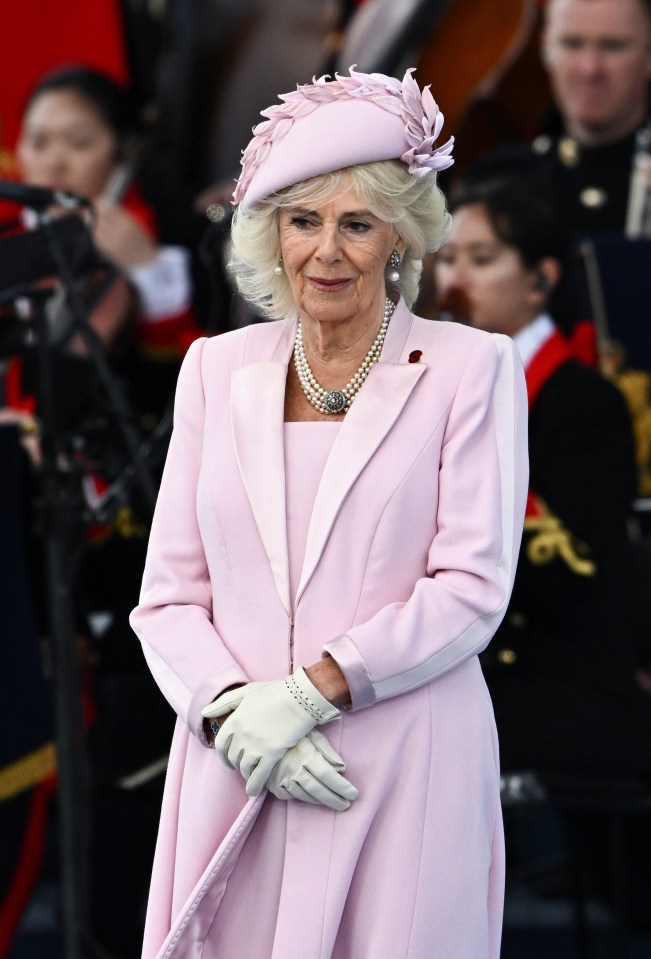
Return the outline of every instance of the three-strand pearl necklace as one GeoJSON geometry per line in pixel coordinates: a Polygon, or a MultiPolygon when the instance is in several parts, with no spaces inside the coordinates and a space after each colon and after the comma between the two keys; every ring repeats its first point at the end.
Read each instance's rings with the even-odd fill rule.
{"type": "Polygon", "coordinates": [[[367,377],[372,367],[379,359],[388,327],[395,306],[391,299],[386,298],[382,323],[377,335],[361,365],[343,389],[324,390],[316,381],[306,357],[303,343],[302,328],[299,320],[295,339],[294,354],[294,363],[300,385],[307,399],[315,409],[324,414],[335,414],[347,411],[367,377]]]}

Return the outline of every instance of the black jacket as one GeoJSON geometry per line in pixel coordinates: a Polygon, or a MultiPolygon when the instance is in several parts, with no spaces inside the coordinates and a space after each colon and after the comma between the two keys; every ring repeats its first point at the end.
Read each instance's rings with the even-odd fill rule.
{"type": "Polygon", "coordinates": [[[627,610],[625,565],[627,552],[627,523],[635,492],[636,472],[632,431],[627,407],[619,391],[594,371],[571,359],[558,367],[536,395],[529,416],[530,488],[540,516],[527,516],[511,604],[504,623],[491,645],[490,658],[515,669],[532,668],[553,674],[559,671],[581,675],[632,666],[637,655],[635,637],[624,628],[627,610]],[[514,655],[502,654],[508,648],[514,655]]]}

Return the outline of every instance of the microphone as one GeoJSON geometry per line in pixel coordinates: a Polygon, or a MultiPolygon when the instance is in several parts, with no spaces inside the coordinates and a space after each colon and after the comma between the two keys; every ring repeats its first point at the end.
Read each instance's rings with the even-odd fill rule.
{"type": "Polygon", "coordinates": [[[91,203],[88,199],[72,192],[63,190],[58,190],[10,181],[0,180],[0,200],[6,200],[17,203],[36,211],[41,212],[51,206],[55,205],[71,210],[81,207],[90,207],[91,203]]]}

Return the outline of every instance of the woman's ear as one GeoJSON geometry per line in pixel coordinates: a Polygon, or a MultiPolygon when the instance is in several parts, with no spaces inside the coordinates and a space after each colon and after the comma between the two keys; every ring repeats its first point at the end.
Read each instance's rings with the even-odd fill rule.
{"type": "Polygon", "coordinates": [[[393,235],[393,241],[391,253],[396,250],[399,254],[402,261],[407,248],[407,244],[401,235],[394,228],[393,235]]]}
{"type": "Polygon", "coordinates": [[[546,257],[540,261],[532,272],[532,296],[535,297],[535,305],[540,308],[547,302],[551,293],[558,283],[561,275],[562,269],[560,262],[556,258],[550,257],[546,257]]]}

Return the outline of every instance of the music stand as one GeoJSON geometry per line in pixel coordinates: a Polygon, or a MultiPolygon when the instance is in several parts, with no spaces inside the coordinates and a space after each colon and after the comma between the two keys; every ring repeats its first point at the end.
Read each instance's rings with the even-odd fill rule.
{"type": "MultiPolygon", "coordinates": [[[[603,371],[608,375],[625,370],[643,371],[651,376],[651,239],[631,239],[618,235],[605,234],[582,238],[578,246],[585,306],[595,325],[598,357],[603,371]]],[[[651,497],[641,495],[633,503],[634,514],[640,522],[646,536],[651,515],[651,497]]]]}
{"type": "Polygon", "coordinates": [[[586,307],[595,324],[598,350],[602,356],[609,351],[614,342],[624,350],[626,367],[651,372],[651,239],[631,239],[618,235],[603,235],[586,237],[578,242],[587,299],[586,307]]]}

